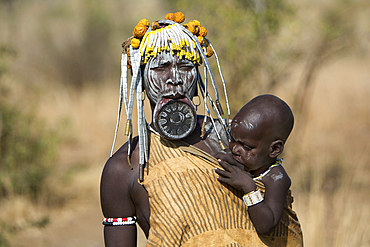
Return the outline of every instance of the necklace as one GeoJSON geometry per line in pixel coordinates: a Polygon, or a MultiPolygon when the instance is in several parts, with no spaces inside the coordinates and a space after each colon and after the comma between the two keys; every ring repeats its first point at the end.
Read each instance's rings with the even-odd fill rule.
{"type": "Polygon", "coordinates": [[[253,178],[253,180],[256,180],[261,181],[263,177],[267,175],[271,170],[273,168],[281,165],[283,161],[282,157],[281,159],[277,159],[277,161],[272,165],[263,173],[253,178]]]}

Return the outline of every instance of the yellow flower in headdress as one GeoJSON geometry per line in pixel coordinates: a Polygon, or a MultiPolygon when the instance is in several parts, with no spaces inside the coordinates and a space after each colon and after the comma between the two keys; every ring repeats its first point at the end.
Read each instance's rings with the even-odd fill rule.
{"type": "Polygon", "coordinates": [[[143,24],[138,23],[140,24],[136,25],[133,31],[133,36],[136,38],[141,39],[144,35],[147,30],[147,27],[143,24]]]}
{"type": "Polygon", "coordinates": [[[176,12],[174,15],[174,21],[178,23],[182,23],[185,19],[185,15],[181,12],[176,12]]]}
{"type": "Polygon", "coordinates": [[[139,48],[140,44],[141,41],[139,39],[135,38],[134,37],[131,41],[131,46],[136,49],[139,48]]]}

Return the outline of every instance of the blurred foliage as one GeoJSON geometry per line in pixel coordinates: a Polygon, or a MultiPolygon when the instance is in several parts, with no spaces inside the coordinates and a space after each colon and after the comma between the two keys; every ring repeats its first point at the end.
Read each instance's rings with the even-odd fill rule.
{"type": "Polygon", "coordinates": [[[368,3],[367,6],[357,2],[351,2],[346,0],[342,0],[334,4],[324,8],[318,20],[318,27],[316,31],[316,35],[309,53],[306,59],[306,63],[300,85],[295,95],[294,104],[297,113],[302,113],[306,111],[306,106],[311,98],[315,78],[320,68],[334,56],[350,48],[354,48],[358,42],[359,36],[361,36],[356,27],[358,24],[356,21],[356,17],[360,12],[361,8],[370,6],[368,3]]]}
{"type": "Polygon", "coordinates": [[[38,119],[34,113],[27,112],[15,106],[9,105],[6,99],[9,93],[5,86],[1,82],[1,77],[6,70],[5,54],[15,54],[15,51],[3,45],[0,48],[0,64],[2,69],[0,75],[0,172],[0,199],[12,195],[25,195],[34,200],[40,196],[47,177],[52,173],[53,163],[56,157],[56,149],[59,138],[55,132],[47,130],[45,123],[38,119]]]}
{"type": "MultiPolygon", "coordinates": [[[[335,1],[330,4],[322,4],[315,19],[304,22],[301,17],[305,10],[300,9],[292,1],[284,0],[223,0],[206,0],[202,1],[188,0],[160,0],[162,8],[151,12],[159,12],[165,9],[171,12],[181,11],[185,13],[187,21],[197,18],[208,30],[208,37],[215,47],[221,62],[222,69],[228,85],[232,115],[247,101],[255,95],[263,93],[271,93],[285,82],[285,78],[291,73],[297,63],[305,64],[303,74],[297,92],[292,92],[296,99],[294,103],[297,107],[296,114],[303,111],[303,106],[309,98],[317,72],[331,56],[353,45],[357,39],[356,16],[360,10],[369,4],[344,0],[335,1]],[[309,33],[310,38],[300,37],[303,33],[309,33]]],[[[33,24],[29,26],[31,36],[27,36],[26,42],[22,43],[22,38],[16,39],[18,47],[22,47],[29,42],[32,49],[17,49],[28,55],[18,66],[30,81],[39,81],[38,78],[45,74],[49,82],[72,85],[82,90],[84,85],[94,83],[104,83],[108,77],[117,81],[119,66],[119,42],[111,46],[112,38],[119,31],[120,43],[131,34],[121,34],[122,26],[126,26],[130,32],[138,19],[131,21],[122,19],[118,14],[123,12],[114,10],[105,2],[101,0],[90,1],[86,0],[78,1],[55,1],[51,2],[39,1],[22,2],[17,8],[24,8],[23,12],[14,12],[13,21],[20,20],[24,14],[27,20],[32,17],[33,24]],[[33,9],[38,11],[31,16],[27,16],[26,9],[33,9]],[[117,54],[116,60],[111,58],[111,54],[117,54]],[[120,19],[122,23],[117,25],[116,19],[120,19]],[[32,66],[28,61],[33,60],[32,66]]],[[[122,10],[129,16],[130,3],[124,2],[121,6],[111,0],[111,6],[128,7],[122,10]]],[[[14,52],[8,47],[2,46],[0,56],[14,52]]],[[[34,116],[25,116],[17,112],[30,122],[37,120],[34,116]]],[[[0,58],[0,76],[5,69],[0,58]]],[[[166,12],[154,15],[159,19],[163,18],[166,12]]],[[[16,3],[21,1],[1,1],[0,3],[16,3]]],[[[7,115],[7,121],[17,121],[7,115]]],[[[17,30],[21,29],[21,25],[16,24],[17,30]]],[[[42,143],[36,145],[41,149],[42,143]]],[[[216,74],[215,63],[212,63],[216,74]]],[[[18,112],[13,108],[8,110],[18,112]]]]}
{"type": "Polygon", "coordinates": [[[91,1],[85,0],[83,3],[84,8],[82,12],[76,13],[66,4],[61,3],[51,6],[51,10],[43,13],[42,20],[49,20],[41,22],[40,32],[41,42],[44,46],[44,51],[48,55],[39,58],[45,61],[49,61],[47,69],[55,73],[54,76],[64,83],[68,84],[80,89],[87,83],[98,83],[104,81],[105,77],[109,70],[107,53],[110,49],[109,44],[112,28],[110,16],[104,7],[103,1],[91,1]],[[55,27],[59,25],[60,21],[70,22],[72,24],[64,31],[62,36],[55,33],[55,27]],[[77,36],[74,32],[73,22],[78,20],[80,16],[83,16],[81,23],[76,23],[79,32],[77,36]],[[63,39],[56,42],[55,39],[63,39]]]}
{"type": "Polygon", "coordinates": [[[199,19],[202,25],[208,29],[208,37],[214,45],[219,57],[220,57],[224,73],[227,80],[229,90],[234,97],[231,98],[231,104],[238,107],[232,107],[232,109],[238,109],[241,104],[245,103],[245,98],[250,98],[254,93],[270,90],[278,85],[285,72],[284,60],[294,61],[299,55],[301,51],[289,46],[281,47],[276,46],[282,27],[294,17],[295,8],[285,0],[275,0],[267,1],[259,0],[253,1],[231,0],[225,1],[215,0],[200,1],[192,0],[176,0],[174,1],[166,1],[174,11],[183,11],[186,15],[186,21],[193,19],[199,19]],[[243,90],[233,90],[237,88],[243,88],[243,90]]]}
{"type": "MultiPolygon", "coordinates": [[[[59,135],[54,131],[48,129],[44,122],[37,118],[35,113],[27,112],[23,109],[12,105],[7,100],[10,95],[10,91],[2,82],[2,77],[7,71],[7,58],[16,54],[15,50],[8,45],[0,45],[0,201],[11,197],[24,196],[34,202],[42,201],[47,203],[48,198],[42,198],[45,190],[46,180],[50,178],[55,167],[54,162],[57,156],[57,146],[59,142],[59,135]]],[[[10,232],[12,223],[0,221],[0,228],[1,232],[10,232]]],[[[0,233],[0,246],[8,247],[10,245],[3,233],[0,233]]],[[[42,228],[48,221],[44,221],[40,224],[34,225],[42,228]]]]}
{"type": "Polygon", "coordinates": [[[0,232],[0,247],[10,247],[10,245],[2,234],[0,232]]]}
{"type": "MultiPolygon", "coordinates": [[[[45,84],[58,84],[58,89],[67,84],[67,94],[75,89],[83,90],[84,86],[119,82],[120,44],[131,35],[132,29],[141,17],[152,21],[163,18],[167,12],[183,11],[187,21],[198,19],[208,29],[208,37],[216,49],[226,81],[233,116],[240,107],[257,94],[271,93],[280,88],[287,89],[283,96],[294,98],[293,109],[296,115],[300,113],[308,114],[304,106],[308,104],[315,85],[316,74],[332,59],[356,48],[360,54],[366,54],[360,45],[369,43],[369,16],[370,2],[365,0],[330,0],[326,1],[256,0],[164,0],[150,1],[56,0],[52,1],[32,0],[0,0],[0,74],[0,200],[12,196],[27,196],[33,200],[55,191],[43,192],[43,185],[47,184],[47,180],[56,178],[55,161],[60,135],[38,118],[36,113],[10,104],[6,99],[11,93],[9,89],[1,84],[1,76],[10,71],[13,83],[25,88],[33,84],[42,88],[45,84]],[[285,86],[286,79],[297,67],[302,76],[299,82],[285,86]],[[7,62],[17,55],[14,63],[7,62]]],[[[296,179],[295,190],[302,195],[325,196],[325,202],[332,200],[330,192],[337,193],[338,184],[349,174],[339,169],[354,160],[334,159],[339,151],[330,152],[313,144],[312,149],[302,149],[302,144],[308,140],[303,132],[302,122],[296,135],[298,140],[290,140],[291,154],[290,163],[299,165],[288,167],[296,179]],[[317,156],[315,148],[326,154],[329,161],[317,162],[320,167],[327,167],[322,171],[312,166],[310,158],[317,156]],[[317,172],[323,177],[323,183],[316,182],[317,172]],[[315,185],[321,188],[315,193],[315,185]],[[324,186],[328,193],[320,191],[324,186]]],[[[62,176],[66,183],[54,182],[63,189],[72,181],[71,177],[88,165],[73,165],[62,176]]],[[[214,74],[218,72],[213,56],[210,60],[214,74]]],[[[0,246],[8,246],[6,241],[0,232],[0,246]]],[[[48,224],[48,218],[43,218],[37,225],[48,224]]],[[[45,91],[40,90],[40,94],[54,87],[46,87],[45,91]]]]}
{"type": "Polygon", "coordinates": [[[0,109],[1,116],[0,123],[0,197],[6,197],[10,195],[24,195],[29,196],[33,199],[37,199],[41,193],[47,177],[51,175],[56,155],[56,145],[58,142],[58,135],[52,131],[48,131],[44,123],[38,119],[31,113],[25,113],[13,106],[1,104],[0,109]]]}
{"type": "Polygon", "coordinates": [[[316,6],[318,15],[307,20],[303,18],[309,15],[304,11],[309,11],[308,7],[301,4],[299,9],[297,3],[286,0],[273,0],[269,1],[261,0],[229,0],[225,1],[217,0],[198,1],[194,0],[165,0],[170,12],[183,11],[186,16],[186,21],[197,18],[208,30],[208,37],[214,45],[220,59],[224,74],[227,81],[229,94],[235,96],[230,98],[231,107],[233,111],[232,115],[249,99],[259,94],[271,93],[284,83],[298,63],[306,63],[297,93],[292,89],[291,95],[295,98],[293,107],[298,116],[304,109],[303,105],[309,102],[311,86],[317,72],[331,56],[347,48],[353,48],[356,43],[357,36],[360,35],[356,18],[360,11],[369,7],[368,3],[360,1],[352,1],[342,0],[324,3],[320,6],[316,6]],[[310,35],[307,39],[305,35],[310,35]]]}
{"type": "Polygon", "coordinates": [[[10,45],[0,44],[0,79],[5,72],[6,74],[7,68],[6,63],[5,61],[7,57],[14,57],[16,54],[16,52],[14,48],[10,45]]]}

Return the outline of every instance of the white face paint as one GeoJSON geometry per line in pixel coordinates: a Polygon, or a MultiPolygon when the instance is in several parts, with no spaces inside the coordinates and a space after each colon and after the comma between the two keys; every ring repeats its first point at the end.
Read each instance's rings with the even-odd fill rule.
{"type": "Polygon", "coordinates": [[[254,115],[249,115],[248,118],[244,119],[241,122],[240,120],[240,124],[244,126],[246,129],[250,130],[254,129],[258,127],[258,122],[260,118],[260,115],[262,114],[252,114],[254,115]]]}
{"type": "Polygon", "coordinates": [[[236,115],[232,121],[230,129],[230,134],[232,138],[229,144],[229,147],[233,154],[233,158],[240,163],[244,165],[246,169],[254,175],[257,175],[264,171],[266,164],[269,164],[270,160],[269,153],[269,143],[263,138],[263,131],[262,126],[258,120],[258,114],[249,114],[245,117],[245,112],[241,112],[236,115]]]}
{"type": "Polygon", "coordinates": [[[197,70],[195,65],[190,60],[180,59],[176,56],[166,52],[162,52],[155,58],[151,58],[147,63],[145,67],[143,79],[144,79],[144,86],[149,99],[156,104],[163,98],[182,98],[186,97],[191,100],[194,94],[196,88],[197,74],[197,70]]]}
{"type": "MultiPolygon", "coordinates": [[[[149,59],[145,67],[143,77],[144,85],[147,95],[151,102],[155,107],[153,113],[153,121],[155,124],[156,128],[163,127],[162,132],[159,131],[163,137],[173,139],[180,139],[189,135],[193,130],[196,125],[197,119],[195,109],[191,101],[195,93],[197,78],[197,68],[190,60],[180,59],[176,56],[164,51],[160,53],[157,57],[149,59]],[[182,107],[175,107],[172,115],[167,119],[159,119],[159,113],[169,100],[175,100],[178,102],[170,105],[177,106],[181,102],[189,105],[192,110],[191,117],[187,118],[186,122],[186,126],[179,123],[172,125],[166,125],[163,121],[171,120],[175,116],[179,116],[183,113],[180,109],[185,109],[183,104],[182,107]],[[189,123],[189,118],[191,122],[189,123]]],[[[171,107],[166,110],[172,109],[171,107]]]]}

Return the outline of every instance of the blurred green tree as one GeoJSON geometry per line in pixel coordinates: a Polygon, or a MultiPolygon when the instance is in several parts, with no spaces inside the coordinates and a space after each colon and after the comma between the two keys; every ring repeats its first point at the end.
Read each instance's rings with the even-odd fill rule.
{"type": "Polygon", "coordinates": [[[201,24],[208,29],[208,37],[213,44],[221,60],[221,64],[228,84],[228,87],[233,96],[230,100],[233,109],[237,109],[256,93],[268,92],[272,90],[280,83],[286,72],[286,68],[290,62],[298,58],[301,51],[287,46],[278,46],[277,44],[282,27],[294,16],[295,10],[286,0],[273,0],[269,1],[259,0],[230,0],[226,1],[214,0],[197,1],[195,0],[176,0],[172,1],[164,1],[170,6],[168,9],[185,12],[187,22],[192,19],[197,19],[201,20],[201,24]]]}
{"type": "Polygon", "coordinates": [[[238,109],[249,99],[256,95],[264,93],[273,93],[285,80],[292,72],[296,64],[304,64],[302,76],[297,91],[294,87],[290,93],[293,99],[292,107],[299,116],[305,109],[304,105],[309,101],[314,82],[315,76],[321,67],[333,56],[348,48],[354,48],[360,34],[357,16],[369,8],[369,4],[364,1],[330,1],[320,6],[312,6],[317,14],[314,20],[303,20],[310,15],[301,13],[309,10],[304,3],[300,4],[298,9],[296,4],[287,0],[273,0],[269,1],[261,0],[229,0],[225,1],[217,0],[206,0],[202,1],[190,0],[164,0],[171,12],[181,11],[185,13],[187,21],[197,18],[208,30],[208,37],[214,45],[220,58],[223,70],[228,86],[229,94],[234,96],[230,99],[232,114],[238,109]]]}
{"type": "Polygon", "coordinates": [[[21,109],[8,103],[7,99],[9,92],[2,82],[2,77],[6,70],[6,55],[15,54],[15,51],[8,45],[1,45],[0,48],[0,199],[12,195],[24,195],[36,200],[41,194],[45,180],[51,173],[56,155],[56,149],[59,138],[56,132],[47,129],[42,121],[36,118],[35,114],[29,112],[25,112],[21,109]]]}
{"type": "Polygon", "coordinates": [[[37,68],[44,73],[58,79],[53,81],[70,85],[80,90],[87,84],[95,84],[103,82],[111,71],[109,52],[110,48],[110,40],[112,32],[112,22],[111,17],[107,11],[107,7],[102,0],[92,1],[82,0],[78,2],[82,7],[77,9],[68,2],[63,3],[61,0],[55,4],[50,6],[50,11],[46,11],[41,14],[39,21],[40,27],[37,34],[43,47],[42,52],[39,56],[42,61],[42,65],[37,68]],[[65,23],[61,29],[61,22],[65,23]]]}
{"type": "Polygon", "coordinates": [[[0,44],[0,78],[6,73],[7,69],[6,63],[5,61],[7,57],[11,57],[16,55],[16,51],[15,50],[11,45],[7,44],[0,44]]]}
{"type": "Polygon", "coordinates": [[[323,9],[318,19],[318,24],[316,30],[316,35],[312,42],[312,46],[309,53],[307,53],[302,79],[294,98],[294,105],[298,113],[306,112],[306,106],[311,98],[313,87],[314,89],[314,81],[321,67],[335,55],[342,53],[346,50],[351,50],[357,46],[361,33],[359,33],[356,26],[358,25],[356,17],[361,12],[361,8],[367,9],[370,5],[359,2],[352,2],[344,0],[345,1],[339,1],[324,8],[323,9]]]}

